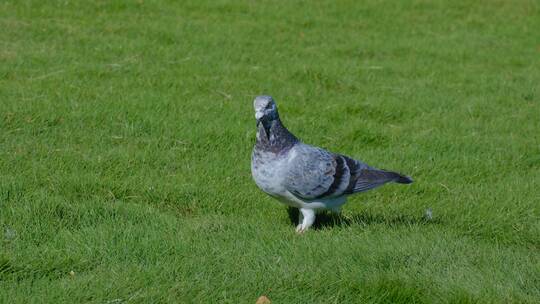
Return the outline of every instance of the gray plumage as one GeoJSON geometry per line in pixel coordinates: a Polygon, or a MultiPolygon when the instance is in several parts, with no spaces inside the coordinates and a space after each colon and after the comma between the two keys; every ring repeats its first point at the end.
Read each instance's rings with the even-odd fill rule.
{"type": "Polygon", "coordinates": [[[395,172],[378,169],[344,155],[334,153],[303,143],[285,128],[281,122],[274,100],[269,96],[258,96],[254,101],[255,115],[257,122],[257,139],[252,156],[252,175],[257,185],[265,192],[286,204],[300,209],[300,222],[296,230],[302,232],[306,230],[314,223],[316,209],[329,209],[337,212],[345,202],[348,195],[369,190],[390,182],[395,182],[404,184],[413,183],[411,178],[395,172]]]}

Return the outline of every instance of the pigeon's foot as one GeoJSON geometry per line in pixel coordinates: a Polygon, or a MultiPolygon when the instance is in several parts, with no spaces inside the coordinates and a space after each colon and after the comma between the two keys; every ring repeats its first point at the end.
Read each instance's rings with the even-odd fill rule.
{"type": "Polygon", "coordinates": [[[303,233],[309,229],[313,224],[315,220],[315,209],[300,208],[299,219],[299,223],[297,227],[296,228],[296,232],[300,234],[303,233]]]}

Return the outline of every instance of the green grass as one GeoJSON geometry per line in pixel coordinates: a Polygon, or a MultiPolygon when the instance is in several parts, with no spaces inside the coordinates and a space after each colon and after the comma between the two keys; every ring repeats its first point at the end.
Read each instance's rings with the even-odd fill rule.
{"type": "Polygon", "coordinates": [[[536,303],[540,297],[540,10],[539,1],[323,1],[244,1],[2,1],[0,2],[0,268],[0,303],[254,303],[261,294],[277,303],[536,303]],[[391,185],[351,198],[341,218],[321,216],[316,229],[297,236],[286,208],[257,189],[250,177],[250,154],[256,132],[251,100],[262,92],[276,97],[284,123],[304,141],[362,159],[372,165],[408,173],[417,181],[409,187],[391,185]],[[427,208],[434,210],[431,222],[422,217],[427,208]]]}

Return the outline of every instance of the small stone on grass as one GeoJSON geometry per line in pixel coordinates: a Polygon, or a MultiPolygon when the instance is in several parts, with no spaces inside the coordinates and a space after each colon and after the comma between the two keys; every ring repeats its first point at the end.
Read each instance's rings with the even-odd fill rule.
{"type": "Polygon", "coordinates": [[[271,302],[269,298],[263,295],[261,296],[257,299],[256,304],[270,304],[271,302]]]}

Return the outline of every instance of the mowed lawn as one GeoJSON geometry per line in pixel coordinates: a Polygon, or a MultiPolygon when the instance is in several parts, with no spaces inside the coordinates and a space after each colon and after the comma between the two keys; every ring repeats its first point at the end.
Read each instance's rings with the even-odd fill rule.
{"type": "Polygon", "coordinates": [[[540,2],[532,0],[502,1],[151,1],[12,1],[0,1],[0,303],[253,303],[263,294],[274,303],[538,303],[540,299],[540,2]],[[250,157],[256,134],[252,99],[263,92],[276,98],[284,124],[306,142],[352,156],[378,167],[392,169],[411,175],[416,181],[411,186],[389,185],[351,198],[341,217],[321,215],[313,230],[298,236],[294,231],[294,213],[259,190],[251,180],[250,157]],[[425,216],[427,208],[432,210],[431,220],[425,216]]]}

